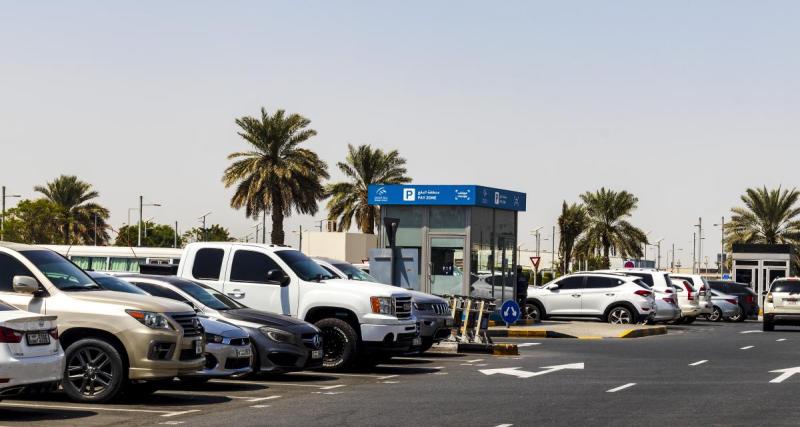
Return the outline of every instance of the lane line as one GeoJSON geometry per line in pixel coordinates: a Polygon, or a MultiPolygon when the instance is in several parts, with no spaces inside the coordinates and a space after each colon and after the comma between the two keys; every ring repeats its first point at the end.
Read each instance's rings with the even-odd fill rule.
{"type": "Polygon", "coordinates": [[[293,376],[313,376],[332,377],[336,377],[340,376],[345,377],[356,377],[379,378],[381,375],[369,374],[365,374],[343,373],[329,373],[307,372],[295,372],[284,375],[293,376]]]}
{"type": "Polygon", "coordinates": [[[259,409],[264,408],[268,408],[272,405],[252,405],[251,408],[255,408],[259,409]]]}
{"type": "Polygon", "coordinates": [[[779,338],[781,339],[777,339],[776,342],[782,342],[788,340],[785,338],[779,338]]]}
{"type": "Polygon", "coordinates": [[[541,345],[541,343],[536,342],[534,343],[521,343],[517,344],[517,347],[525,347],[541,345]]]}
{"type": "Polygon", "coordinates": [[[259,381],[248,381],[226,380],[213,380],[213,382],[220,383],[234,384],[241,385],[246,385],[250,384],[253,385],[276,386],[299,387],[307,387],[321,389],[326,389],[329,387],[342,387],[347,386],[343,384],[332,386],[324,386],[312,384],[304,384],[282,383],[259,381]]]}
{"type": "Polygon", "coordinates": [[[384,380],[398,377],[400,375],[387,375],[385,376],[379,377],[376,379],[380,380],[384,380]]]}
{"type": "Polygon", "coordinates": [[[690,363],[689,366],[698,366],[703,364],[709,361],[707,360],[702,360],[692,363],[690,363]]]}
{"type": "Polygon", "coordinates": [[[512,424],[500,424],[495,427],[511,427],[514,425],[512,424]]]}
{"type": "Polygon", "coordinates": [[[339,385],[335,385],[323,387],[319,388],[322,390],[329,390],[344,387],[347,385],[340,384],[339,385]]]}
{"type": "Polygon", "coordinates": [[[60,405],[38,404],[14,403],[0,403],[0,406],[15,407],[37,408],[54,409],[61,409],[77,411],[81,410],[104,411],[119,412],[144,413],[157,414],[163,417],[170,417],[182,415],[195,412],[200,412],[200,410],[171,411],[122,408],[92,407],[76,405],[70,406],[60,405]]]}
{"type": "Polygon", "coordinates": [[[270,396],[258,398],[253,398],[248,400],[248,402],[253,402],[253,403],[267,400],[271,400],[280,398],[282,396],[278,396],[276,395],[274,396],[270,396]]]}
{"type": "Polygon", "coordinates": [[[755,347],[751,345],[752,346],[746,346],[739,349],[741,350],[747,350],[755,347]]]}
{"type": "Polygon", "coordinates": [[[627,384],[614,388],[611,389],[606,391],[608,393],[613,393],[632,387],[636,385],[636,383],[627,383],[627,384]]]}

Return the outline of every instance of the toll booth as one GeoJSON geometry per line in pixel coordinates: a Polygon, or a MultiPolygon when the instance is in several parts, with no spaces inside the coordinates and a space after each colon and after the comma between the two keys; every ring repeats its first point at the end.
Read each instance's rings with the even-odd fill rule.
{"type": "Polygon", "coordinates": [[[736,282],[748,284],[759,296],[761,307],[763,307],[763,294],[768,288],[772,281],[781,277],[787,277],[791,275],[791,266],[793,254],[793,249],[791,245],[778,244],[774,245],[762,244],[733,244],[732,249],[732,268],[733,278],[736,282]]]}
{"type": "MultiPolygon", "coordinates": [[[[369,190],[369,204],[380,206],[381,223],[377,249],[370,256],[370,272],[376,272],[388,270],[377,266],[391,254],[385,250],[391,247],[384,222],[388,218],[396,222],[395,244],[403,261],[401,268],[402,282],[414,289],[439,295],[464,295],[502,300],[514,297],[516,278],[518,213],[526,210],[526,197],[525,193],[473,185],[370,185],[369,190]]],[[[378,277],[383,283],[391,283],[391,279],[378,277]]]]}

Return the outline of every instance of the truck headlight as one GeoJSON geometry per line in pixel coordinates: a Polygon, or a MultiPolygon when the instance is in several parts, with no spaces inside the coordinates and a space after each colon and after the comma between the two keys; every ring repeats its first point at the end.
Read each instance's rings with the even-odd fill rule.
{"type": "Polygon", "coordinates": [[[394,299],[391,297],[370,297],[371,303],[372,312],[376,314],[394,315],[395,308],[394,299]]]}
{"type": "Polygon", "coordinates": [[[141,323],[146,326],[153,329],[161,329],[170,330],[172,329],[165,315],[159,313],[135,310],[126,310],[127,313],[141,323]]]}
{"type": "Polygon", "coordinates": [[[268,327],[262,327],[258,329],[269,339],[277,343],[294,343],[294,334],[289,333],[281,330],[268,327]]]}

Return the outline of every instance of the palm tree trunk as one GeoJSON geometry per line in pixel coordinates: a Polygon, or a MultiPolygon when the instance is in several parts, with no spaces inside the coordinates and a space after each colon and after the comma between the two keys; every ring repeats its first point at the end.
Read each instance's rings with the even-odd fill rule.
{"type": "Polygon", "coordinates": [[[610,265],[610,245],[604,245],[603,250],[603,254],[606,265],[610,265]]]}
{"type": "Polygon", "coordinates": [[[375,234],[375,207],[371,205],[368,209],[367,217],[365,221],[361,226],[362,232],[366,234],[375,234]]]}
{"type": "Polygon", "coordinates": [[[284,213],[284,202],[280,190],[276,191],[273,191],[271,196],[272,202],[272,209],[271,216],[272,220],[271,241],[272,244],[280,245],[284,245],[285,236],[283,227],[284,213]]]}

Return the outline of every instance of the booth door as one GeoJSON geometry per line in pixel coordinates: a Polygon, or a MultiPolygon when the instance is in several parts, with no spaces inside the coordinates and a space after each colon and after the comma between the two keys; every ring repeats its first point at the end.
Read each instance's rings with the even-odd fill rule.
{"type": "Polygon", "coordinates": [[[465,281],[465,257],[466,239],[463,237],[442,237],[430,236],[429,241],[430,254],[428,265],[428,279],[430,287],[430,293],[438,295],[462,295],[465,281]]]}

